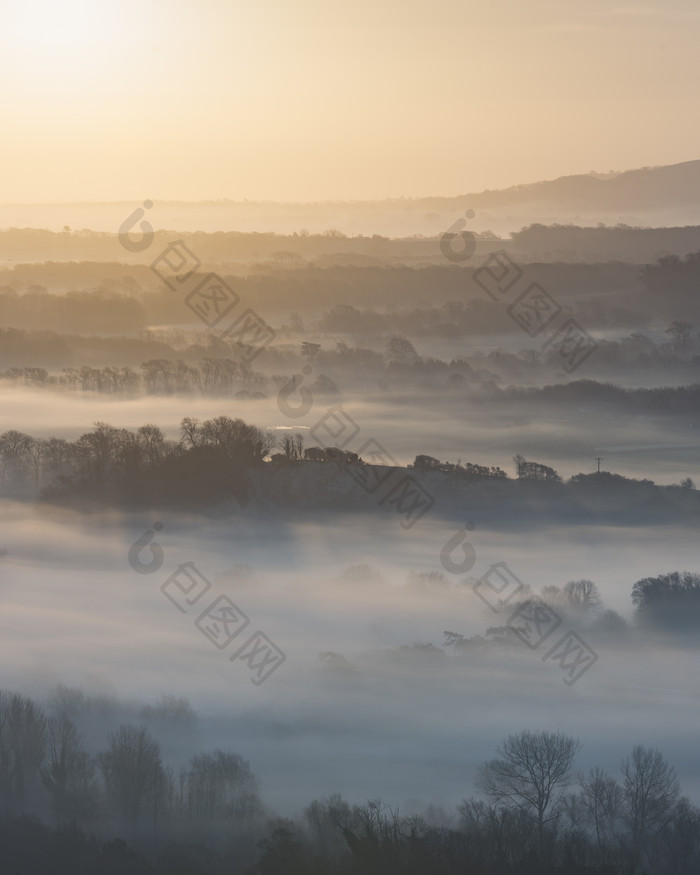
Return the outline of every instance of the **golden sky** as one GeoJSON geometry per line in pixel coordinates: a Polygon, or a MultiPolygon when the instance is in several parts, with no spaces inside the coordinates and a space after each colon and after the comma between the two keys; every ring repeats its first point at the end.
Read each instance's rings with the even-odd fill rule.
{"type": "Polygon", "coordinates": [[[665,164],[697,158],[700,10],[695,0],[618,4],[609,0],[312,0],[3,0],[0,24],[0,108],[3,126],[0,151],[4,173],[0,203],[160,199],[313,200],[459,194],[573,173],[665,164]]]}

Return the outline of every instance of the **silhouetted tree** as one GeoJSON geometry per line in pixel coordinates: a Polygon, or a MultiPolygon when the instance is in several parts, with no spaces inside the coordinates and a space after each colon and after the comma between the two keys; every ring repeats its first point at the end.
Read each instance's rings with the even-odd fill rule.
{"type": "Polygon", "coordinates": [[[516,735],[509,735],[498,750],[499,758],[490,761],[480,768],[476,784],[495,804],[512,806],[532,815],[536,826],[538,851],[541,861],[544,857],[545,843],[545,828],[556,823],[559,813],[558,809],[565,789],[569,783],[574,757],[581,747],[578,741],[561,733],[523,731],[516,735]]]}
{"type": "Polygon", "coordinates": [[[629,830],[629,854],[632,871],[648,853],[655,837],[670,821],[679,798],[679,783],[674,770],[664,759],[659,750],[637,745],[622,764],[622,811],[629,830]]]}
{"type": "Polygon", "coordinates": [[[637,619],[640,623],[671,631],[686,631],[696,629],[700,621],[700,574],[676,571],[639,580],[634,585],[632,591],[632,601],[636,608],[637,619]]]}
{"type": "Polygon", "coordinates": [[[85,822],[95,817],[98,795],[98,788],[95,779],[95,763],[82,747],[82,740],[76,726],[66,713],[62,712],[48,719],[46,725],[46,752],[40,768],[41,779],[50,796],[53,813],[59,823],[76,821],[85,822]]]}
{"type": "Polygon", "coordinates": [[[145,727],[138,728],[130,725],[122,725],[116,732],[109,734],[109,748],[97,757],[104,783],[107,799],[114,813],[122,820],[134,823],[144,816],[155,819],[162,805],[165,789],[165,775],[158,744],[145,727]]]}
{"type": "Polygon", "coordinates": [[[43,758],[46,738],[46,718],[42,710],[30,699],[20,694],[4,692],[0,691],[0,799],[10,808],[23,810],[28,795],[39,782],[39,768],[43,758]]]}

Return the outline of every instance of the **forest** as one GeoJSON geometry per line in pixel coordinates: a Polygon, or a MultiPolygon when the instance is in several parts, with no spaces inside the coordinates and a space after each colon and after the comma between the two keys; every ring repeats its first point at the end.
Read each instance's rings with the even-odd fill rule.
{"type": "Polygon", "coordinates": [[[432,805],[420,814],[406,815],[377,798],[351,806],[339,792],[311,801],[293,817],[278,817],[265,805],[251,764],[234,752],[218,749],[193,755],[187,764],[175,768],[163,757],[159,734],[192,738],[198,718],[186,699],[167,696],[135,715],[137,722],[115,724],[129,705],[60,686],[45,706],[19,693],[0,691],[0,850],[6,870],[38,875],[47,871],[83,875],[94,872],[193,875],[322,875],[326,873],[369,875],[412,875],[416,873],[495,875],[530,873],[687,875],[697,870],[700,854],[700,810],[685,797],[675,771],[658,749],[636,744],[625,754],[615,772],[596,766],[583,773],[575,768],[581,741],[558,731],[526,730],[508,735],[476,773],[479,795],[464,799],[453,812],[432,805]],[[80,727],[89,727],[93,749],[89,749],[80,727]]]}

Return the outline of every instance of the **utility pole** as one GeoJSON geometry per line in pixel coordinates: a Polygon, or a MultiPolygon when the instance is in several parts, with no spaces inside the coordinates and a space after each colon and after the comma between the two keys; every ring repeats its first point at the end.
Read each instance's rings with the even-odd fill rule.
{"type": "Polygon", "coordinates": [[[596,459],[597,463],[597,473],[600,473],[600,463],[603,459],[603,457],[593,457],[596,459]]]}

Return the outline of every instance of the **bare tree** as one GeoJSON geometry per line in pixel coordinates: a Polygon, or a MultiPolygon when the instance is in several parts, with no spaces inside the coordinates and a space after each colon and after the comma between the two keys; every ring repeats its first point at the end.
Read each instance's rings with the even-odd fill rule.
{"type": "Polygon", "coordinates": [[[45,755],[40,770],[42,781],[50,795],[52,808],[56,817],[59,822],[86,821],[91,819],[94,815],[98,793],[98,789],[95,780],[95,764],[82,747],[82,740],[75,725],[64,711],[56,716],[49,718],[46,725],[46,746],[45,755]]]}
{"type": "Polygon", "coordinates": [[[700,861],[700,810],[685,797],[681,797],[675,806],[671,817],[665,828],[661,832],[659,844],[662,857],[661,861],[665,871],[672,872],[676,875],[690,875],[697,872],[700,861]]]}
{"type": "Polygon", "coordinates": [[[580,775],[579,780],[581,788],[580,797],[583,809],[594,831],[599,865],[610,864],[613,858],[615,837],[621,813],[622,799],[622,789],[616,780],[599,767],[590,771],[587,777],[580,775]]]}
{"type": "Polygon", "coordinates": [[[180,426],[181,436],[182,443],[191,447],[196,447],[198,443],[200,424],[198,418],[186,417],[182,419],[180,426]]]}
{"type": "Polygon", "coordinates": [[[73,455],[72,447],[65,439],[52,437],[43,442],[43,448],[42,459],[44,471],[44,475],[55,477],[70,471],[73,455]]]}
{"type": "Polygon", "coordinates": [[[480,768],[477,778],[477,786],[496,804],[514,807],[531,815],[536,821],[538,851],[541,859],[544,853],[545,830],[548,825],[555,823],[558,816],[558,807],[570,779],[573,760],[581,746],[577,740],[561,733],[524,731],[507,737],[498,750],[500,758],[489,761],[480,768]]]}
{"type": "Polygon", "coordinates": [[[46,720],[44,713],[32,700],[19,694],[0,692],[0,800],[11,807],[23,809],[29,791],[38,783],[40,764],[43,758],[45,740],[46,720]]]}
{"type": "Polygon", "coordinates": [[[690,323],[677,320],[672,322],[666,330],[667,334],[671,335],[674,347],[677,352],[682,352],[688,346],[694,326],[690,323]]]}
{"type": "Polygon", "coordinates": [[[318,800],[313,800],[304,810],[303,815],[316,851],[326,858],[337,862],[341,858],[347,855],[348,848],[342,833],[343,828],[348,829],[352,827],[352,813],[349,805],[340,794],[335,793],[329,797],[318,800]]]}
{"type": "Polygon", "coordinates": [[[296,450],[294,438],[291,434],[286,434],[282,436],[281,447],[283,453],[287,460],[292,461],[296,459],[296,450]]]}
{"type": "Polygon", "coordinates": [[[33,440],[30,436],[15,430],[11,430],[0,435],[0,461],[2,461],[3,475],[4,479],[13,480],[19,480],[23,479],[29,466],[29,451],[33,440]]]}
{"type": "Polygon", "coordinates": [[[83,434],[74,444],[76,455],[79,461],[81,472],[88,477],[92,484],[101,485],[105,483],[112,471],[123,443],[123,431],[103,422],[95,422],[93,431],[83,434]]]}
{"type": "Polygon", "coordinates": [[[529,816],[521,810],[495,804],[488,804],[481,800],[472,799],[463,801],[458,807],[461,821],[461,829],[468,836],[470,847],[470,860],[476,865],[481,864],[487,871],[495,866],[500,870],[520,865],[527,854],[528,842],[531,836],[531,822],[529,816]]]}
{"type": "Polygon", "coordinates": [[[276,441],[273,435],[246,423],[240,418],[233,419],[227,416],[219,416],[200,424],[198,435],[202,443],[218,448],[224,455],[231,459],[241,458],[241,454],[249,456],[252,460],[261,461],[275,445],[276,441]]]}
{"type": "Polygon", "coordinates": [[[643,854],[648,850],[651,838],[666,826],[679,799],[680,787],[674,770],[664,759],[659,750],[638,745],[633,748],[632,754],[623,761],[621,768],[623,780],[623,811],[629,828],[631,844],[630,853],[632,872],[639,863],[643,854]]]}
{"type": "Polygon", "coordinates": [[[163,458],[166,452],[165,438],[162,431],[158,426],[151,424],[146,424],[138,429],[137,433],[144,450],[146,460],[152,465],[159,463],[163,458]]]}
{"type": "Polygon", "coordinates": [[[32,471],[35,485],[39,481],[40,477],[45,446],[47,442],[43,439],[31,437],[27,447],[27,456],[32,471]]]}
{"type": "Polygon", "coordinates": [[[192,758],[184,776],[184,798],[185,812],[189,818],[210,823],[215,820],[231,823],[238,818],[248,817],[259,813],[262,807],[258,794],[258,782],[250,767],[250,763],[240,756],[218,749],[210,753],[201,754],[192,758]]]}
{"type": "Polygon", "coordinates": [[[564,587],[563,592],[569,606],[583,614],[589,614],[593,613],[601,607],[602,601],[599,590],[595,583],[587,579],[570,580],[564,587]]]}
{"type": "Polygon", "coordinates": [[[566,604],[566,598],[563,591],[559,586],[553,584],[542,586],[541,593],[542,599],[549,605],[561,605],[566,604]]]}
{"type": "Polygon", "coordinates": [[[165,776],[158,744],[145,727],[139,728],[123,724],[117,731],[109,735],[109,749],[97,756],[104,782],[107,797],[115,813],[124,820],[134,822],[146,815],[155,816],[161,806],[161,797],[165,790],[165,776]]]}

